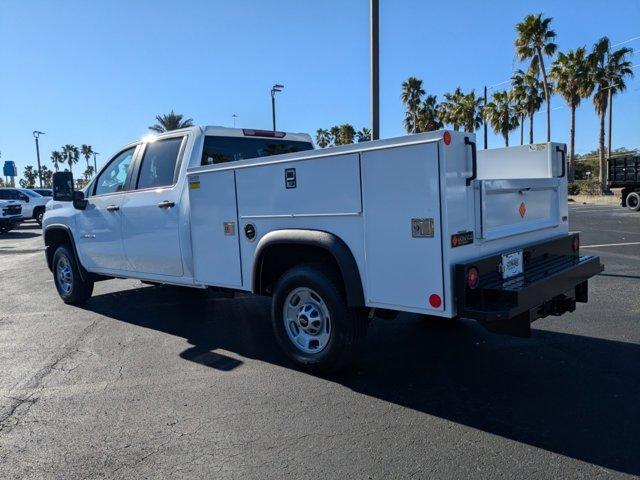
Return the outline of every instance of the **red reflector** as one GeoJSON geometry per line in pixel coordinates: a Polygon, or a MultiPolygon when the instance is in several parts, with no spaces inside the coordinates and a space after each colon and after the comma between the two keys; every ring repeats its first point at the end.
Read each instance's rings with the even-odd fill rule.
{"type": "Polygon", "coordinates": [[[449,132],[447,131],[443,133],[443,138],[445,145],[449,145],[451,142],[451,136],[449,132]]]}
{"type": "Polygon", "coordinates": [[[440,296],[436,294],[432,294],[431,296],[430,294],[429,301],[430,305],[434,308],[438,308],[442,305],[442,301],[440,296]]]}
{"type": "Polygon", "coordinates": [[[243,129],[243,134],[246,136],[255,136],[264,137],[277,138],[281,138],[285,137],[286,133],[285,132],[265,130],[243,129]]]}
{"type": "Polygon", "coordinates": [[[572,246],[574,252],[577,253],[578,253],[580,245],[580,243],[579,236],[577,235],[573,237],[572,246]]]}
{"type": "Polygon", "coordinates": [[[474,289],[478,286],[479,280],[479,273],[477,268],[476,267],[472,267],[467,270],[467,283],[469,287],[469,288],[474,289]]]}

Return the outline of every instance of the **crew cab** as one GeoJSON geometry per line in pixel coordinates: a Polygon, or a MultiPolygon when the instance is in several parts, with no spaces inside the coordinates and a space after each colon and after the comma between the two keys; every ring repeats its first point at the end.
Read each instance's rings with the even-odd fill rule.
{"type": "Polygon", "coordinates": [[[0,199],[18,201],[22,207],[22,215],[24,219],[35,219],[41,226],[43,216],[45,212],[47,202],[51,200],[51,198],[45,197],[29,189],[21,188],[6,187],[4,188],[0,188],[0,199]]]}
{"type": "Polygon", "coordinates": [[[18,225],[19,225],[22,220],[22,209],[20,203],[14,200],[0,200],[0,233],[7,233],[18,225]]]}
{"type": "Polygon", "coordinates": [[[292,361],[311,370],[334,370],[346,364],[355,351],[374,315],[392,319],[397,312],[411,312],[430,316],[475,319],[494,332],[528,336],[532,320],[575,310],[577,302],[587,302],[587,280],[604,269],[597,257],[580,255],[578,233],[569,233],[565,145],[549,143],[476,152],[474,134],[440,131],[316,150],[307,134],[214,127],[191,127],[128,144],[115,154],[83,191],[74,191],[70,172],[54,174],[54,197],[44,217],[45,256],[62,300],[73,305],[90,299],[95,281],[110,278],[134,278],[149,282],[201,288],[212,287],[272,296],[271,318],[276,338],[292,361]]]}

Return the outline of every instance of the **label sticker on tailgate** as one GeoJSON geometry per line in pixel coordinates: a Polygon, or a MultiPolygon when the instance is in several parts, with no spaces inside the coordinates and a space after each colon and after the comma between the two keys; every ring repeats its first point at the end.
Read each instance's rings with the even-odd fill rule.
{"type": "Polygon", "coordinates": [[[455,234],[451,235],[451,247],[454,248],[465,245],[472,244],[473,242],[473,232],[469,231],[462,232],[455,234]]]}

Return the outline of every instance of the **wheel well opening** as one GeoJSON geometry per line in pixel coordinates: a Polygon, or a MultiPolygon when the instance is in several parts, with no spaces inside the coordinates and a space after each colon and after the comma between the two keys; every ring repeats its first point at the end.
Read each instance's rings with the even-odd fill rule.
{"type": "Polygon", "coordinates": [[[271,295],[274,286],[278,279],[288,270],[296,265],[314,263],[322,264],[324,268],[329,268],[336,276],[339,281],[340,286],[344,289],[344,282],[339,265],[333,255],[327,250],[321,247],[315,246],[295,244],[276,244],[267,247],[258,260],[259,263],[255,273],[257,278],[254,281],[254,292],[263,295],[271,295]]]}
{"type": "Polygon", "coordinates": [[[72,240],[70,234],[64,229],[60,228],[48,229],[50,230],[45,231],[44,238],[44,242],[46,247],[46,258],[49,269],[53,268],[52,267],[53,256],[58,246],[65,244],[72,245],[72,240]]]}

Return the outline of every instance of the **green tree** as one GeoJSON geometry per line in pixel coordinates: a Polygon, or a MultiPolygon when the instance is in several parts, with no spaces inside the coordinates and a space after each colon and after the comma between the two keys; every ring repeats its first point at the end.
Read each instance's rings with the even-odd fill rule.
{"type": "Polygon", "coordinates": [[[326,129],[319,128],[316,132],[316,143],[320,148],[324,148],[330,145],[332,140],[331,141],[331,136],[330,132],[326,129]]]}
{"type": "Polygon", "coordinates": [[[519,70],[512,76],[511,80],[512,88],[510,92],[515,111],[519,118],[520,126],[520,145],[524,145],[524,130],[525,118],[529,115],[529,110],[527,90],[524,80],[524,72],[519,70]]]}
{"type": "Polygon", "coordinates": [[[94,167],[91,165],[87,165],[87,167],[83,173],[84,180],[88,183],[91,179],[94,173],[94,167]]]}
{"type": "Polygon", "coordinates": [[[89,145],[83,144],[80,148],[81,155],[85,158],[87,166],[88,167],[90,166],[89,162],[93,154],[93,150],[91,146],[89,145]]]}
{"type": "Polygon", "coordinates": [[[534,141],[534,124],[533,119],[536,112],[539,111],[543,103],[544,97],[543,88],[542,84],[535,74],[529,71],[525,72],[517,70],[511,80],[514,92],[512,94],[513,99],[520,95],[523,95],[523,99],[529,119],[529,142],[531,145],[534,141]]]}
{"type": "Polygon", "coordinates": [[[474,89],[471,92],[462,96],[459,100],[458,106],[459,118],[463,127],[466,132],[474,133],[482,124],[482,115],[481,115],[483,99],[476,97],[474,89]]]}
{"type": "Polygon", "coordinates": [[[51,188],[52,184],[52,179],[53,171],[46,166],[47,165],[42,165],[41,168],[41,174],[44,188],[51,188]]]}
{"type": "Polygon", "coordinates": [[[78,163],[80,154],[79,150],[75,145],[67,144],[62,147],[62,157],[69,167],[69,171],[73,174],[73,165],[78,163]]]}
{"type": "Polygon", "coordinates": [[[418,132],[425,132],[434,131],[442,128],[443,126],[442,122],[439,117],[439,104],[435,95],[427,95],[421,104],[420,107],[418,119],[418,132]]]}
{"type": "Polygon", "coordinates": [[[446,100],[440,103],[439,116],[443,123],[451,125],[455,131],[460,131],[460,126],[464,124],[464,119],[462,113],[461,105],[463,101],[464,95],[460,87],[457,87],[453,93],[448,92],[444,94],[445,99],[446,100]]]}
{"type": "Polygon", "coordinates": [[[36,180],[38,179],[38,174],[37,170],[35,170],[33,166],[29,165],[24,167],[23,176],[24,178],[20,179],[19,183],[22,188],[34,188],[36,184],[36,180]]]}
{"type": "Polygon", "coordinates": [[[340,127],[335,125],[331,127],[329,131],[331,139],[331,143],[336,146],[341,144],[340,141],[340,127]]]}
{"type": "Polygon", "coordinates": [[[358,143],[369,141],[370,141],[372,136],[371,134],[371,130],[367,127],[363,127],[361,130],[356,133],[356,139],[358,143]]]}
{"type": "Polygon", "coordinates": [[[159,115],[155,116],[158,123],[148,127],[151,130],[160,133],[193,126],[193,120],[190,118],[183,120],[183,114],[177,114],[172,110],[169,114],[159,115]]]}
{"type": "Polygon", "coordinates": [[[571,50],[566,53],[559,53],[557,58],[552,65],[549,75],[555,82],[555,91],[563,97],[567,104],[570,110],[570,126],[569,149],[568,157],[569,159],[569,181],[573,181],[574,177],[575,163],[575,112],[582,99],[590,96],[594,88],[585,47],[581,47],[574,51],[571,50]]]}
{"type": "Polygon", "coordinates": [[[402,83],[402,92],[400,97],[402,102],[406,108],[405,118],[403,123],[407,133],[416,133],[418,129],[419,115],[421,100],[425,92],[422,86],[422,80],[420,80],[412,76],[402,83]]]}
{"type": "Polygon", "coordinates": [[[63,163],[64,163],[64,159],[62,155],[59,151],[53,151],[51,154],[50,158],[56,172],[59,170],[59,165],[63,163]]]}
{"type": "Polygon", "coordinates": [[[339,132],[340,144],[343,145],[350,144],[354,143],[356,132],[354,128],[351,124],[343,124],[339,126],[339,132]]]}
{"type": "Polygon", "coordinates": [[[518,127],[518,117],[512,102],[512,95],[506,91],[500,91],[493,93],[491,102],[489,102],[483,112],[485,121],[489,124],[496,133],[500,133],[503,137],[505,142],[505,146],[509,147],[509,132],[518,127]]]}
{"type": "Polygon", "coordinates": [[[556,35],[555,31],[550,28],[552,17],[543,18],[541,13],[537,15],[530,14],[526,16],[522,22],[516,24],[516,29],[518,36],[515,42],[516,52],[520,60],[531,60],[529,70],[533,73],[541,72],[543,79],[543,86],[547,109],[547,140],[549,143],[551,136],[550,113],[551,109],[550,102],[551,93],[544,62],[544,56],[553,56],[557,49],[557,45],[554,42],[556,35]]]}

